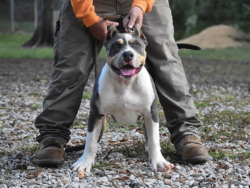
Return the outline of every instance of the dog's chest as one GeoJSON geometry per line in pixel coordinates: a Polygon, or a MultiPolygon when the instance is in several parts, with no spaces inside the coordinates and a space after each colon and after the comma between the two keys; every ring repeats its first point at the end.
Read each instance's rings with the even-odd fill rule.
{"type": "Polygon", "coordinates": [[[144,113],[149,111],[151,107],[152,103],[154,99],[154,94],[150,78],[146,70],[144,70],[137,76],[141,76],[131,84],[125,84],[121,83],[117,80],[111,79],[111,78],[107,71],[105,74],[105,66],[103,72],[101,73],[105,75],[100,75],[99,88],[100,104],[99,109],[101,114],[108,115],[112,115],[115,119],[120,125],[126,125],[133,124],[137,121],[139,116],[143,116],[144,113]]]}

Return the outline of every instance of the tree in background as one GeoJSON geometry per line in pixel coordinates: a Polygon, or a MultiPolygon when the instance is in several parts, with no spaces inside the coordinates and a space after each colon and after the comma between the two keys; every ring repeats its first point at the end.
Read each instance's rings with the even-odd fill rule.
{"type": "Polygon", "coordinates": [[[21,46],[25,47],[29,47],[46,46],[53,46],[54,39],[53,38],[54,34],[53,25],[53,5],[54,1],[50,0],[38,0],[38,17],[37,26],[35,31],[31,39],[21,46]]]}

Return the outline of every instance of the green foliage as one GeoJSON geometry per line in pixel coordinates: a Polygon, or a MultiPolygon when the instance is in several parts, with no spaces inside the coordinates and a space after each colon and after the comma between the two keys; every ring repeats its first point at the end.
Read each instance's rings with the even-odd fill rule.
{"type": "Polygon", "coordinates": [[[209,155],[213,157],[214,158],[218,159],[222,159],[227,155],[224,153],[220,150],[219,150],[216,152],[209,151],[209,155]]]}
{"type": "Polygon", "coordinates": [[[53,52],[52,48],[47,47],[33,48],[22,48],[21,45],[30,39],[32,35],[31,33],[16,33],[14,34],[0,34],[0,58],[5,58],[3,59],[10,58],[52,58],[53,56],[53,52]]]}
{"type": "Polygon", "coordinates": [[[245,48],[228,48],[226,49],[209,49],[197,51],[189,50],[180,50],[179,53],[180,57],[184,57],[199,58],[208,59],[223,60],[242,61],[248,61],[250,60],[250,56],[249,49],[245,48]]]}
{"type": "MultiPolygon", "coordinates": [[[[0,34],[0,59],[8,59],[13,58],[17,59],[30,58],[53,58],[53,48],[51,47],[28,48],[26,48],[20,47],[32,37],[32,33],[7,33],[5,34],[0,34]]],[[[102,48],[99,57],[105,58],[106,56],[106,52],[104,48],[102,48]]]]}
{"type": "Polygon", "coordinates": [[[95,168],[103,168],[114,165],[115,164],[110,163],[106,163],[102,164],[99,162],[98,162],[92,167],[95,168]]]}
{"type": "Polygon", "coordinates": [[[92,95],[92,93],[90,92],[84,92],[82,96],[83,99],[91,99],[92,95]]]}
{"type": "Polygon", "coordinates": [[[236,0],[238,1],[230,0],[212,0],[208,1],[192,0],[187,1],[179,0],[169,0],[169,1],[173,16],[175,29],[175,36],[177,40],[194,34],[209,26],[213,25],[224,24],[230,25],[249,33],[250,31],[250,0],[236,0]]]}
{"type": "Polygon", "coordinates": [[[41,108],[43,106],[40,104],[33,104],[33,106],[32,107],[36,109],[41,108]]]}
{"type": "Polygon", "coordinates": [[[25,146],[21,148],[22,150],[27,151],[34,153],[35,152],[39,149],[39,145],[37,144],[36,144],[32,146],[25,146]]]}

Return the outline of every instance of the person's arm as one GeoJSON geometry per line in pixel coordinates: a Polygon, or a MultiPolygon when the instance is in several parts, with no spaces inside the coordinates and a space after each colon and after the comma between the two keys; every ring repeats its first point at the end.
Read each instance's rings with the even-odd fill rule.
{"type": "Polygon", "coordinates": [[[93,0],[71,0],[71,3],[75,14],[77,18],[78,18],[82,19],[87,28],[93,25],[97,22],[99,21],[99,17],[95,12],[95,7],[93,5],[93,0]]]}
{"type": "Polygon", "coordinates": [[[155,0],[133,0],[133,4],[132,4],[131,8],[136,6],[142,9],[143,13],[147,13],[151,11],[152,7],[155,2],[155,0]]]}
{"type": "Polygon", "coordinates": [[[153,5],[155,1],[156,0],[133,0],[133,4],[132,5],[129,13],[128,16],[125,17],[123,21],[123,25],[127,33],[128,31],[128,29],[130,29],[136,25],[138,25],[140,27],[142,26],[143,18],[143,14],[151,11],[153,5]]]}
{"type": "Polygon", "coordinates": [[[120,23],[109,21],[110,20],[105,20],[99,17],[95,12],[95,8],[93,5],[93,0],[71,0],[71,3],[76,17],[82,19],[84,23],[89,30],[93,37],[97,38],[98,40],[102,41],[105,39],[107,32],[107,27],[110,26],[114,25],[118,26],[119,24],[120,23]]]}

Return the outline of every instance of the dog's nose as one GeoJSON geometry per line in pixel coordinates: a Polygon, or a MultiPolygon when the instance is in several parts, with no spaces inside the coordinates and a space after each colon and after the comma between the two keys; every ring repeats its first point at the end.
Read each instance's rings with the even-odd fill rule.
{"type": "Polygon", "coordinates": [[[127,51],[122,54],[123,56],[124,61],[128,63],[134,58],[134,56],[133,52],[129,51],[127,51]]]}

